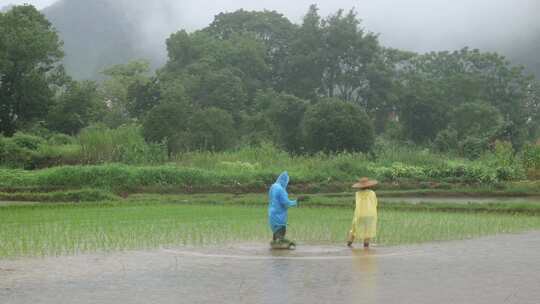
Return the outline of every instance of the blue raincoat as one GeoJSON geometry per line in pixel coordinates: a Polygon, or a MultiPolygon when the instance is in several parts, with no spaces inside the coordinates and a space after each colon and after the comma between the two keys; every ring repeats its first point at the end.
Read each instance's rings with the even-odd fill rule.
{"type": "Polygon", "coordinates": [[[274,233],[281,228],[287,225],[288,216],[287,209],[297,205],[297,201],[289,200],[288,195],[286,189],[289,182],[289,177],[287,172],[283,172],[277,179],[275,183],[271,187],[269,191],[269,210],[268,208],[269,223],[273,233],[274,233]]]}

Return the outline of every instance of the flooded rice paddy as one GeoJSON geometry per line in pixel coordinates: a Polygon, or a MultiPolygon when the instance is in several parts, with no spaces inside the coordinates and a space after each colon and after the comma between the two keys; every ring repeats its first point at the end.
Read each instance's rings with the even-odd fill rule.
{"type": "Polygon", "coordinates": [[[265,243],[233,244],[212,248],[180,247],[163,248],[150,251],[133,251],[120,253],[83,255],[67,257],[27,258],[0,261],[0,303],[10,304],[29,303],[57,304],[64,303],[282,303],[484,303],[537,303],[540,298],[540,257],[540,231],[521,234],[501,235],[472,240],[435,243],[420,245],[351,250],[340,246],[323,246],[300,244],[297,251],[270,251],[265,243]]]}
{"type": "MultiPolygon", "coordinates": [[[[381,211],[381,233],[377,244],[371,250],[349,249],[339,243],[350,221],[350,210],[340,208],[300,209],[291,211],[291,236],[300,241],[296,251],[271,251],[264,240],[268,238],[264,207],[184,206],[172,203],[131,205],[50,207],[42,205],[1,210],[0,251],[5,254],[0,260],[0,304],[41,303],[45,304],[90,303],[300,303],[486,303],[540,303],[540,231],[512,234],[508,233],[539,229],[540,221],[537,216],[501,214],[381,211]],[[428,242],[438,240],[477,237],[464,241],[428,242]],[[427,242],[420,245],[388,245],[427,242]],[[16,257],[36,254],[44,257],[16,257]],[[482,235],[505,233],[486,237],[482,235]],[[182,231],[191,233],[186,237],[182,231]]],[[[460,203],[477,202],[493,202],[495,198],[428,198],[429,202],[460,203]]],[[[395,198],[396,202],[421,203],[423,198],[395,198]]],[[[503,202],[513,202],[508,198],[502,198],[503,202]]]]}

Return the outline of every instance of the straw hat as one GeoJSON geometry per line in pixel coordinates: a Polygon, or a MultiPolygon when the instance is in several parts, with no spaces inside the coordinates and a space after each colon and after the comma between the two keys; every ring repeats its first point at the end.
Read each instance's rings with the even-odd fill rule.
{"type": "Polygon", "coordinates": [[[352,185],[352,188],[357,188],[362,189],[369,188],[378,184],[378,181],[374,180],[370,180],[369,178],[365,177],[358,179],[358,182],[352,185]]]}

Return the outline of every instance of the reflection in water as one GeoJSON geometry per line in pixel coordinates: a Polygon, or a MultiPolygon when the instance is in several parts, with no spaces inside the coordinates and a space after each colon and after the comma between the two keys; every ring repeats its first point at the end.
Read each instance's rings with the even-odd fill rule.
{"type": "MultiPolygon", "coordinates": [[[[285,260],[276,260],[278,259],[269,261],[269,270],[266,271],[266,275],[265,282],[266,290],[262,293],[266,296],[264,296],[264,303],[289,303],[289,261],[285,260]]],[[[276,255],[275,250],[271,255],[276,255]]]]}
{"type": "Polygon", "coordinates": [[[377,258],[375,250],[371,249],[353,249],[352,253],[355,258],[352,261],[353,271],[356,272],[355,279],[352,288],[352,298],[360,303],[377,303],[377,258]]]}
{"type": "MultiPolygon", "coordinates": [[[[333,261],[290,259],[271,259],[267,261],[264,273],[264,280],[263,303],[304,303],[307,298],[314,303],[328,303],[332,302],[347,303],[377,303],[378,292],[377,287],[378,270],[377,265],[377,256],[375,250],[351,250],[352,259],[338,259],[333,261]]],[[[275,251],[270,254],[275,257],[285,257],[294,255],[287,251],[275,251]]]]}

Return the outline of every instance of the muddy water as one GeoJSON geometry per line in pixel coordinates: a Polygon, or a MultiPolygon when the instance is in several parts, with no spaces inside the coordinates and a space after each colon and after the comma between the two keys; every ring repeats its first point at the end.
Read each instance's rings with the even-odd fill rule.
{"type": "Polygon", "coordinates": [[[490,237],[477,240],[448,242],[414,246],[351,250],[336,246],[313,246],[300,244],[297,251],[270,252],[264,244],[246,244],[232,245],[225,248],[165,248],[153,251],[89,255],[40,259],[0,260],[0,303],[44,303],[48,304],[67,303],[304,303],[513,303],[540,303],[540,231],[525,234],[490,237]]]}

